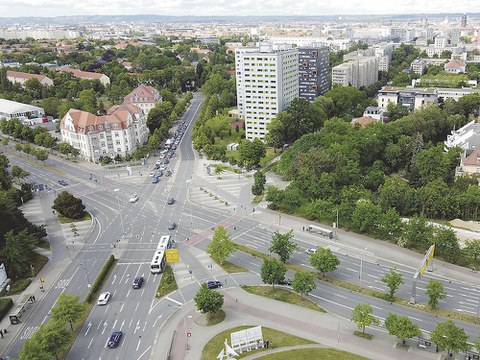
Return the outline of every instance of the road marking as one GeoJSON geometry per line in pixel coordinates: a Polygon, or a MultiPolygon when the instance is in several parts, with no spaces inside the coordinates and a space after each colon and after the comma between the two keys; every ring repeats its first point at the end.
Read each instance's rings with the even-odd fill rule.
{"type": "Polygon", "coordinates": [[[141,341],[142,340],[139,340],[136,348],[136,351],[138,351],[141,341]]]}
{"type": "Polygon", "coordinates": [[[113,325],[112,326],[112,331],[115,327],[117,322],[117,319],[115,319],[115,321],[113,325]]]}
{"type": "Polygon", "coordinates": [[[125,321],[126,320],[123,320],[121,326],[120,327],[120,331],[121,331],[124,325],[125,321]]]}
{"type": "Polygon", "coordinates": [[[104,334],[107,327],[107,321],[105,321],[103,325],[104,325],[104,327],[102,331],[102,334],[104,334]]]}
{"type": "Polygon", "coordinates": [[[88,350],[91,346],[93,341],[93,338],[92,338],[89,343],[88,348],[88,350]]]}
{"type": "Polygon", "coordinates": [[[87,329],[84,335],[84,336],[88,336],[87,335],[91,327],[92,323],[90,321],[87,326],[87,329]]]}
{"type": "Polygon", "coordinates": [[[124,305],[124,304],[123,302],[119,311],[120,312],[122,312],[124,305]]]}
{"type": "Polygon", "coordinates": [[[347,266],[346,270],[357,273],[358,271],[359,270],[348,268],[347,266]]]}
{"type": "Polygon", "coordinates": [[[140,327],[139,324],[139,320],[137,320],[137,323],[135,327],[134,334],[135,334],[140,327]]]}
{"type": "Polygon", "coordinates": [[[170,301],[180,306],[183,305],[182,303],[178,301],[167,296],[165,298],[170,301]]]}
{"type": "Polygon", "coordinates": [[[371,307],[379,310],[383,310],[383,308],[375,306],[376,305],[371,305],[371,307]]]}
{"type": "Polygon", "coordinates": [[[135,307],[135,310],[133,311],[137,312],[139,304],[139,302],[138,302],[135,307]]]}
{"type": "Polygon", "coordinates": [[[334,295],[344,299],[346,299],[346,296],[341,295],[336,293],[334,293],[334,295]]]}
{"type": "Polygon", "coordinates": [[[23,340],[29,339],[36,331],[38,331],[39,326],[36,326],[32,327],[27,327],[24,331],[21,337],[19,337],[23,340]]]}
{"type": "Polygon", "coordinates": [[[42,324],[44,324],[48,318],[48,314],[47,316],[45,316],[41,323],[42,324]]]}
{"type": "Polygon", "coordinates": [[[409,315],[409,319],[410,318],[419,322],[423,322],[423,320],[421,319],[416,318],[409,315]]]}
{"type": "Polygon", "coordinates": [[[152,326],[154,328],[156,327],[157,321],[161,319],[163,315],[164,314],[160,314],[156,319],[152,326]]]}
{"type": "Polygon", "coordinates": [[[353,308],[346,305],[342,304],[339,303],[322,297],[311,294],[309,295],[311,296],[318,299],[335,305],[346,308],[352,310],[353,310],[353,308]]]}
{"type": "Polygon", "coordinates": [[[129,329],[131,327],[133,320],[134,319],[131,319],[129,324],[128,327],[129,329]]]}
{"type": "Polygon", "coordinates": [[[150,346],[136,359],[139,360],[140,360],[144,354],[146,354],[151,348],[151,346],[150,346]]]}

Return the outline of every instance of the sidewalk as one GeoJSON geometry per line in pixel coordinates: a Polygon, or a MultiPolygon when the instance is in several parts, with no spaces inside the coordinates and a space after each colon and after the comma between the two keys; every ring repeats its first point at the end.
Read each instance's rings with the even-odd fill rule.
{"type": "MultiPolygon", "coordinates": [[[[221,332],[235,327],[248,325],[255,326],[260,325],[317,342],[319,347],[323,346],[335,348],[372,359],[386,360],[417,359],[439,359],[440,354],[419,349],[413,340],[406,342],[410,346],[408,351],[395,348],[396,339],[377,328],[367,328],[367,332],[375,336],[372,342],[353,335],[353,331],[357,330],[353,322],[328,314],[250,294],[237,287],[220,290],[225,296],[223,309],[226,313],[226,318],[222,323],[212,326],[203,326],[197,321],[202,315],[196,311],[193,301],[188,302],[167,320],[158,335],[150,359],[157,359],[171,349],[171,360],[201,360],[201,352],[210,339],[221,332]]],[[[268,353],[291,349],[272,348],[244,358],[250,360],[264,355],[268,353]]]]}

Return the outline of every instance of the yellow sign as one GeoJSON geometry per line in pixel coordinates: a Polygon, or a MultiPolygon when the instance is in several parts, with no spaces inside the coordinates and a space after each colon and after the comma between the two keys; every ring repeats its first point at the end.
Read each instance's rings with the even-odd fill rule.
{"type": "Polygon", "coordinates": [[[427,262],[425,261],[422,266],[420,272],[420,278],[422,278],[425,272],[427,266],[427,262]]]}
{"type": "Polygon", "coordinates": [[[179,261],[179,257],[178,250],[176,249],[169,249],[167,250],[166,251],[166,262],[169,263],[178,263],[179,261]]]}
{"type": "Polygon", "coordinates": [[[428,264],[430,264],[433,259],[435,248],[435,244],[434,244],[430,247],[428,255],[428,264]]]}
{"type": "Polygon", "coordinates": [[[45,280],[42,276],[41,281],[42,283],[46,281],[45,280]]]}

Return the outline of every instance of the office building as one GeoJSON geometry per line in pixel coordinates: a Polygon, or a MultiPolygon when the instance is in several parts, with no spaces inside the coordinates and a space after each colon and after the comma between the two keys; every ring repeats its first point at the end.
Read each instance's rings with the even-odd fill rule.
{"type": "Polygon", "coordinates": [[[245,122],[246,139],[251,140],[258,138],[263,141],[265,136],[268,132],[267,126],[278,113],[285,110],[294,99],[298,97],[299,89],[298,69],[299,57],[299,51],[287,45],[261,44],[257,47],[237,48],[235,52],[237,87],[237,102],[239,115],[245,122]]]}

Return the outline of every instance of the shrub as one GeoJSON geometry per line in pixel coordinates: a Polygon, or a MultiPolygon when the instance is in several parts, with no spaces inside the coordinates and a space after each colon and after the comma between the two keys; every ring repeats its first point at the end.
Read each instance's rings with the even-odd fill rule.
{"type": "Polygon", "coordinates": [[[86,302],[91,303],[95,298],[99,289],[100,289],[103,284],[104,281],[115,262],[115,259],[113,255],[111,255],[106,262],[98,276],[92,286],[89,293],[88,293],[86,298],[86,302]]]}
{"type": "Polygon", "coordinates": [[[10,298],[0,298],[0,322],[3,318],[9,311],[13,305],[13,300],[10,298]]]}

